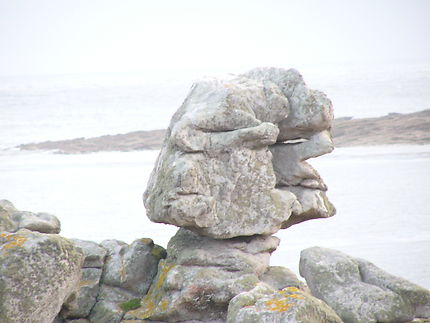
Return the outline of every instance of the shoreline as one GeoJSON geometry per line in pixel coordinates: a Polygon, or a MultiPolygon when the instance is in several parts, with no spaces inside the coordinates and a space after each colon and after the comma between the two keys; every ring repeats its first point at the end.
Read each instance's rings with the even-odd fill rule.
{"type": "MultiPolygon", "coordinates": [[[[393,113],[381,117],[371,118],[357,118],[357,119],[346,117],[335,119],[332,130],[333,140],[336,147],[389,145],[398,144],[419,145],[430,144],[430,109],[407,114],[393,113]]],[[[104,151],[118,151],[122,152],[144,150],[154,150],[160,148],[164,139],[165,131],[163,128],[158,130],[140,131],[135,131],[123,134],[110,135],[88,138],[76,138],[67,140],[49,141],[34,143],[22,144],[16,147],[22,150],[52,150],[62,154],[79,154],[104,151]]]]}

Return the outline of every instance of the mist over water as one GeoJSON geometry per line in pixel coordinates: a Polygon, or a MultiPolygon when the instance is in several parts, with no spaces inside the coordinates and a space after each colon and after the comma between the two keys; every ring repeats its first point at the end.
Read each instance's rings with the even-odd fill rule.
{"type": "MultiPolygon", "coordinates": [[[[339,148],[330,154],[310,161],[321,174],[329,188],[328,196],[337,208],[337,213],[333,218],[308,221],[280,231],[276,234],[281,240],[281,244],[272,256],[271,264],[287,266],[297,273],[300,250],[317,245],[341,250],[353,256],[368,259],[389,272],[406,278],[425,287],[430,288],[430,202],[427,195],[430,190],[430,145],[420,146],[390,146],[339,148]]],[[[100,242],[105,239],[118,239],[129,243],[138,238],[149,237],[164,247],[177,230],[174,226],[153,223],[145,216],[142,195],[159,151],[121,152],[105,152],[80,155],[65,155],[37,152],[24,152],[10,151],[0,156],[0,197],[11,200],[17,208],[37,212],[48,212],[58,216],[62,224],[62,236],[100,242]]]]}

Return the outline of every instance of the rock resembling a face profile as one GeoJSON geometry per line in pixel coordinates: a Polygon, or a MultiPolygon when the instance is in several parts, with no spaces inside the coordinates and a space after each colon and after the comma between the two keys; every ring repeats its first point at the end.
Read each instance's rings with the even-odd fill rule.
{"type": "Polygon", "coordinates": [[[281,229],[309,219],[332,216],[336,211],[325,195],[327,188],[320,176],[305,160],[333,151],[330,130],[333,114],[331,101],[321,92],[307,88],[301,75],[294,69],[259,68],[242,75],[223,80],[207,79],[194,84],[183,104],[173,116],[162,148],[144,195],[144,201],[148,216],[152,221],[176,225],[216,239],[225,239],[240,236],[249,236],[257,234],[270,235],[281,229]]]}

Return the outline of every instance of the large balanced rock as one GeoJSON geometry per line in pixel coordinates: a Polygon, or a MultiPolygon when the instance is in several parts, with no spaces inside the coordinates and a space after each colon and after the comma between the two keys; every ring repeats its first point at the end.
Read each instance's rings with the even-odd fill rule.
{"type": "Polygon", "coordinates": [[[286,287],[303,287],[301,283],[286,269],[269,267],[270,254],[278,247],[279,240],[271,235],[281,229],[306,220],[332,216],[336,211],[325,195],[327,188],[319,175],[305,160],[333,151],[333,146],[329,132],[333,118],[331,101],[321,92],[308,89],[299,73],[294,70],[263,68],[223,80],[207,79],[195,83],[183,104],[173,116],[161,150],[144,195],[144,201],[148,216],[152,221],[176,225],[181,228],[169,243],[166,260],[160,262],[157,275],[147,294],[143,299],[141,308],[127,313],[124,319],[153,320],[172,322],[197,320],[202,321],[226,320],[228,305],[232,298],[241,293],[250,291],[261,282],[272,284],[272,291],[286,287]]]}
{"type": "Polygon", "coordinates": [[[15,208],[11,202],[7,200],[0,200],[0,230],[3,231],[14,232],[17,230],[25,228],[26,229],[43,233],[53,233],[57,234],[60,233],[61,227],[60,221],[53,215],[46,213],[36,213],[25,211],[21,211],[15,208]]]}
{"type": "Polygon", "coordinates": [[[314,296],[318,297],[331,306],[346,323],[383,322],[401,322],[410,321],[416,317],[425,318],[430,317],[430,291],[429,291],[406,280],[392,275],[384,271],[367,261],[353,258],[339,251],[317,247],[302,250],[300,262],[300,274],[304,277],[314,296]]]}
{"type": "Polygon", "coordinates": [[[342,323],[342,321],[338,316],[327,304],[305,292],[295,287],[287,287],[281,290],[276,290],[263,283],[259,283],[252,291],[242,293],[234,297],[229,304],[227,323],[271,323],[275,322],[284,323],[299,323],[303,322],[310,323],[342,323]]]}
{"type": "Polygon", "coordinates": [[[22,322],[47,323],[53,322],[62,305],[76,293],[81,275],[81,268],[84,257],[82,251],[74,246],[70,241],[57,235],[34,232],[25,229],[21,229],[15,233],[0,233],[0,322],[17,323],[22,322]]]}
{"type": "Polygon", "coordinates": [[[296,70],[273,69],[255,69],[247,74],[224,80],[207,79],[194,84],[187,98],[171,120],[162,149],[150,178],[144,199],[148,217],[153,221],[171,224],[192,230],[200,234],[219,239],[260,234],[269,235],[304,220],[334,215],[335,210],[325,195],[326,187],[319,175],[305,160],[330,152],[333,148],[329,131],[333,117],[331,101],[321,92],[307,89],[301,75],[296,70]]]}

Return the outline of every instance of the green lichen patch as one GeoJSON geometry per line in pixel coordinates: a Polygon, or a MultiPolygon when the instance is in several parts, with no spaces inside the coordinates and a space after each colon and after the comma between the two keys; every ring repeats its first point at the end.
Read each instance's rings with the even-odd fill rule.
{"type": "Polygon", "coordinates": [[[119,305],[121,309],[125,312],[127,312],[131,310],[134,310],[140,307],[141,305],[141,301],[139,298],[135,298],[128,301],[124,302],[119,305]]]}
{"type": "Polygon", "coordinates": [[[159,259],[165,259],[167,257],[167,253],[165,249],[162,247],[158,245],[154,245],[154,246],[151,251],[151,254],[155,257],[159,259]]]}

